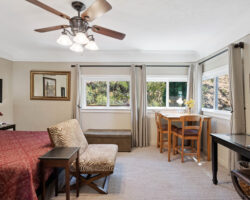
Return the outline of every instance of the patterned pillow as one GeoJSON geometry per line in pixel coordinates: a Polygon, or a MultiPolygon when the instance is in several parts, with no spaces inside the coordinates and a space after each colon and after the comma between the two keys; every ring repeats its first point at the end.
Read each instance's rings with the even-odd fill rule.
{"type": "Polygon", "coordinates": [[[73,119],[66,121],[50,127],[49,126],[48,131],[50,138],[50,139],[54,147],[80,147],[80,154],[81,154],[85,151],[88,146],[87,140],[86,139],[82,131],[78,121],[76,119],[73,119]]]}

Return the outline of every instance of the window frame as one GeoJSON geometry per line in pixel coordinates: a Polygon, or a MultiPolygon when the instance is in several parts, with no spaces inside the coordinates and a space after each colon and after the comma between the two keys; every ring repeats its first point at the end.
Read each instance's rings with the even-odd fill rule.
{"type": "Polygon", "coordinates": [[[186,106],[180,107],[169,107],[169,82],[186,82],[187,84],[187,95],[189,86],[188,88],[189,83],[188,82],[188,76],[186,75],[169,75],[165,76],[159,75],[149,75],[148,77],[147,75],[146,85],[148,81],[149,82],[165,82],[166,84],[166,106],[164,107],[149,107],[148,104],[148,100],[147,103],[147,109],[150,110],[160,110],[164,109],[175,110],[179,109],[183,110],[186,109],[186,106]]]}
{"type": "Polygon", "coordinates": [[[131,110],[131,77],[128,75],[104,75],[100,76],[96,75],[81,75],[81,84],[82,90],[81,103],[81,109],[84,110],[131,110]],[[107,102],[106,106],[87,106],[87,96],[86,91],[87,93],[86,87],[86,83],[90,81],[96,82],[99,81],[105,81],[107,85],[107,102]],[[109,86],[111,81],[128,81],[129,83],[129,96],[130,94],[129,102],[129,106],[110,106],[110,98],[109,94],[110,90],[109,86]]]}
{"type": "MultiPolygon", "coordinates": [[[[213,79],[214,81],[214,102],[213,107],[212,109],[208,108],[202,108],[202,111],[205,112],[209,112],[221,114],[223,115],[224,114],[226,115],[231,114],[231,111],[222,110],[218,110],[218,79],[220,76],[229,75],[229,67],[228,65],[224,65],[224,66],[219,67],[215,69],[204,72],[203,71],[202,77],[202,81],[204,80],[213,79]]],[[[202,96],[202,92],[201,90],[201,94],[202,96]]],[[[202,102],[202,99],[201,100],[202,102]]]]}

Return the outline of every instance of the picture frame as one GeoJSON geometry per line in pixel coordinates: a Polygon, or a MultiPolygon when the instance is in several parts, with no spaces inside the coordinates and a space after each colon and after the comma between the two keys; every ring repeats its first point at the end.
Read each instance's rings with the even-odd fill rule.
{"type": "Polygon", "coordinates": [[[46,97],[56,97],[56,79],[45,77],[43,77],[43,96],[46,97]]]}

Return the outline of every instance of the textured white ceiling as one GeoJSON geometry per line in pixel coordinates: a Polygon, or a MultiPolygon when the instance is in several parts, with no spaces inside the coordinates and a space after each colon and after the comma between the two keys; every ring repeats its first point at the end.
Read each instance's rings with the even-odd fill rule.
{"type": "MultiPolygon", "coordinates": [[[[33,29],[62,24],[68,24],[68,21],[61,18],[31,4],[23,0],[0,0],[0,56],[10,58],[14,60],[75,61],[93,61],[101,55],[107,60],[112,59],[112,53],[119,55],[115,60],[119,61],[119,56],[124,55],[121,61],[126,61],[126,55],[139,55],[142,62],[144,52],[150,52],[157,55],[160,52],[162,59],[155,57],[160,61],[166,61],[169,55],[191,55],[187,61],[205,56],[221,48],[247,34],[250,33],[250,0],[157,0],[108,0],[114,9],[92,22],[95,24],[126,33],[126,38],[122,41],[95,34],[96,41],[100,48],[100,52],[85,52],[81,54],[72,53],[68,48],[63,48],[55,42],[61,31],[46,33],[35,33],[33,29]],[[105,58],[105,52],[107,52],[107,57],[105,58]]],[[[70,16],[77,15],[71,6],[71,0],[41,0],[41,1],[70,16]]],[[[88,6],[92,4],[95,0],[84,0],[83,2],[88,6]]]]}

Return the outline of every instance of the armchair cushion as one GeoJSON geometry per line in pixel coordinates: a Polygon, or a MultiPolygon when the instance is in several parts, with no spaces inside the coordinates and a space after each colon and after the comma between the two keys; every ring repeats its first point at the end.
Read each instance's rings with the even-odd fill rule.
{"type": "MultiPolygon", "coordinates": [[[[118,146],[114,144],[90,144],[84,153],[80,155],[79,164],[79,168],[81,173],[86,174],[94,173],[109,172],[113,172],[115,164],[116,159],[116,155],[118,151],[118,146]]],[[[71,166],[71,171],[75,171],[75,163],[71,166]]]]}
{"type": "Polygon", "coordinates": [[[53,146],[58,147],[80,147],[80,155],[87,149],[88,145],[87,141],[85,137],[77,120],[76,119],[72,119],[67,121],[66,121],[53,126],[49,127],[48,130],[51,142],[52,142],[53,146]]]}

